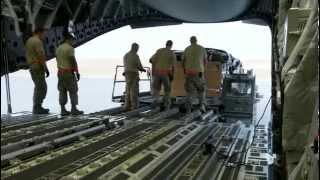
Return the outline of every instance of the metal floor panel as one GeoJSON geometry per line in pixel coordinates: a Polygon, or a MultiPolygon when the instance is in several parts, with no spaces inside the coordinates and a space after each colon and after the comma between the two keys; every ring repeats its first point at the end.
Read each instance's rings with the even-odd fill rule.
{"type": "MultiPolygon", "coordinates": [[[[163,112],[146,106],[137,110],[126,112],[121,108],[117,108],[76,117],[67,117],[70,119],[35,119],[5,127],[7,131],[1,135],[3,139],[1,143],[3,145],[52,134],[75,127],[107,118],[114,123],[114,128],[104,130],[86,137],[79,137],[69,142],[63,143],[42,152],[37,152],[26,159],[19,159],[20,155],[10,161],[11,165],[1,169],[2,179],[15,180],[35,179],[39,180],[50,179],[60,179],[64,180],[75,179],[88,180],[99,179],[136,179],[140,177],[145,180],[154,179],[193,180],[199,179],[236,180],[248,177],[256,177],[261,178],[268,177],[267,168],[269,162],[260,156],[268,150],[268,133],[264,126],[257,127],[255,140],[248,154],[248,164],[254,161],[260,164],[248,166],[237,165],[244,160],[244,153],[250,140],[251,127],[241,122],[216,122],[219,115],[209,112],[202,115],[198,110],[186,115],[175,108],[163,112]],[[204,154],[205,150],[203,144],[211,134],[212,135],[213,153],[208,155],[204,154]],[[117,126],[121,119],[123,126],[117,126]]],[[[86,129],[80,129],[79,133],[84,132],[86,129]]],[[[70,135],[61,135],[62,139],[70,135]]],[[[88,125],[89,129],[96,127],[88,125]]]]}
{"type": "Polygon", "coordinates": [[[79,158],[83,157],[98,150],[99,149],[103,148],[105,146],[115,143],[121,139],[127,137],[136,132],[140,131],[149,127],[151,125],[147,124],[141,124],[141,125],[128,130],[116,136],[112,136],[100,141],[95,143],[88,148],[82,148],[64,155],[64,156],[48,161],[44,163],[21,172],[21,173],[11,176],[5,179],[12,180],[16,180],[35,179],[40,177],[67,164],[71,163],[79,158]]]}
{"type": "Polygon", "coordinates": [[[59,119],[58,115],[54,114],[44,115],[33,115],[32,113],[28,112],[22,112],[24,113],[20,113],[8,115],[2,115],[1,120],[1,133],[7,132],[7,131],[19,129],[21,128],[43,123],[55,121],[59,119]]]}

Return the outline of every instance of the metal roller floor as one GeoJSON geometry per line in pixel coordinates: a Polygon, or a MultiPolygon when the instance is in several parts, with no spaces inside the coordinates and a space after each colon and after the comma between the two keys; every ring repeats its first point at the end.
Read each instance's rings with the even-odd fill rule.
{"type": "MultiPolygon", "coordinates": [[[[251,158],[251,152],[247,158],[244,154],[248,147],[249,141],[252,135],[253,129],[241,123],[227,123],[217,122],[220,115],[209,111],[203,114],[199,111],[194,111],[189,114],[182,113],[176,108],[160,112],[159,109],[154,109],[146,106],[130,112],[124,112],[122,108],[115,108],[86,115],[72,117],[48,116],[40,116],[32,120],[10,123],[2,127],[1,138],[1,179],[12,180],[55,179],[70,180],[75,179],[90,180],[97,179],[101,180],[108,179],[141,179],[145,180],[156,179],[194,180],[199,179],[231,179],[235,180],[241,177],[245,179],[246,175],[245,166],[241,165],[246,159],[251,158]],[[212,152],[206,152],[205,144],[211,137],[212,152]]],[[[16,119],[23,119],[22,116],[16,119]]],[[[263,132],[260,127],[259,132],[263,132]]]]}

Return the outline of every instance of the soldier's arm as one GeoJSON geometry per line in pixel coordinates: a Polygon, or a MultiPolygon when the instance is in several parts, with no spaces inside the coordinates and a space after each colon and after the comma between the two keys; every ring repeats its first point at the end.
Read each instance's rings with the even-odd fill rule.
{"type": "Polygon", "coordinates": [[[71,65],[74,72],[78,73],[78,66],[74,53],[74,49],[73,48],[69,50],[69,52],[68,57],[69,55],[71,65]]]}
{"type": "Polygon", "coordinates": [[[78,66],[74,53],[74,49],[72,49],[74,48],[70,49],[69,53],[69,57],[71,62],[72,70],[75,74],[77,81],[81,80],[80,79],[80,74],[78,70],[78,66]]]}
{"type": "Polygon", "coordinates": [[[70,57],[72,64],[73,70],[74,72],[78,72],[78,66],[75,56],[71,56],[73,57],[70,57]]]}
{"type": "Polygon", "coordinates": [[[124,55],[123,60],[123,71],[122,75],[125,76],[126,66],[126,55],[124,55]]]}
{"type": "Polygon", "coordinates": [[[152,56],[149,61],[151,64],[155,63],[156,55],[158,53],[156,53],[153,55],[152,56]]]}
{"type": "Polygon", "coordinates": [[[208,62],[208,58],[206,50],[203,48],[204,58],[203,62],[204,60],[203,64],[204,63],[205,70],[206,69],[208,62]]]}
{"type": "Polygon", "coordinates": [[[139,71],[146,72],[146,71],[143,67],[140,60],[139,56],[137,56],[138,68],[139,71]]]}
{"type": "Polygon", "coordinates": [[[46,71],[48,71],[48,69],[46,63],[46,58],[44,49],[43,44],[41,41],[39,41],[36,46],[36,50],[35,48],[37,55],[37,59],[42,62],[43,63],[41,63],[46,71]]]}
{"type": "Polygon", "coordinates": [[[78,67],[77,62],[75,56],[72,56],[71,58],[73,62],[73,68],[74,66],[73,71],[74,72],[77,80],[78,82],[80,79],[80,74],[78,70],[78,67]]]}
{"type": "Polygon", "coordinates": [[[185,60],[186,57],[185,56],[187,48],[186,48],[182,54],[181,59],[182,63],[182,67],[184,71],[184,74],[186,72],[185,65],[186,58],[185,60]]]}
{"type": "Polygon", "coordinates": [[[174,75],[175,69],[175,65],[177,61],[177,59],[175,53],[173,53],[172,60],[172,75],[174,75]]]}
{"type": "Polygon", "coordinates": [[[123,65],[125,69],[126,66],[126,56],[128,55],[124,55],[123,60],[123,65]]]}
{"type": "Polygon", "coordinates": [[[206,50],[203,48],[204,58],[203,62],[204,60],[203,64],[204,62],[204,69],[203,78],[204,76],[206,80],[207,79],[206,75],[207,73],[206,72],[207,70],[208,58],[206,50]]]}

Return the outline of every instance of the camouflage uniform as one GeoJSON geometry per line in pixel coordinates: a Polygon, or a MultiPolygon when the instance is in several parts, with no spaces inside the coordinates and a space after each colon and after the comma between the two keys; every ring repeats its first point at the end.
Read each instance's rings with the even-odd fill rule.
{"type": "Polygon", "coordinates": [[[125,109],[130,110],[132,110],[138,108],[139,104],[138,105],[139,85],[139,70],[143,69],[142,65],[141,64],[139,56],[135,53],[131,51],[124,56],[124,70],[126,82],[126,88],[125,105],[125,109]]]}
{"type": "Polygon", "coordinates": [[[185,89],[187,93],[187,110],[191,112],[192,100],[192,96],[196,93],[199,99],[199,103],[202,107],[206,104],[205,101],[206,94],[205,93],[204,67],[204,65],[207,57],[206,52],[206,50],[201,46],[196,44],[192,44],[186,48],[183,55],[183,66],[185,71],[186,77],[185,85],[185,89]]]}
{"type": "Polygon", "coordinates": [[[63,43],[58,47],[56,51],[56,55],[58,70],[58,82],[59,98],[59,102],[61,106],[65,106],[67,102],[68,98],[67,97],[67,92],[69,92],[70,99],[72,107],[75,107],[78,103],[78,94],[77,96],[78,88],[76,76],[75,77],[74,72],[78,70],[72,64],[73,60],[69,59],[74,57],[74,48],[70,45],[67,43],[63,43]]]}
{"type": "Polygon", "coordinates": [[[163,100],[165,108],[167,109],[169,108],[171,103],[170,100],[170,96],[171,86],[170,77],[168,76],[173,76],[173,68],[176,61],[176,57],[174,53],[168,48],[161,48],[153,55],[150,61],[152,63],[153,71],[153,84],[152,82],[153,90],[153,94],[155,99],[155,103],[159,103],[159,96],[162,84],[164,87],[164,95],[163,100]]]}
{"type": "Polygon", "coordinates": [[[44,99],[45,99],[47,92],[47,86],[45,78],[45,66],[46,68],[45,61],[45,53],[42,42],[38,36],[34,35],[28,39],[25,46],[27,63],[29,64],[31,77],[34,83],[35,87],[34,86],[33,103],[33,112],[36,112],[43,107],[41,107],[44,99]]]}

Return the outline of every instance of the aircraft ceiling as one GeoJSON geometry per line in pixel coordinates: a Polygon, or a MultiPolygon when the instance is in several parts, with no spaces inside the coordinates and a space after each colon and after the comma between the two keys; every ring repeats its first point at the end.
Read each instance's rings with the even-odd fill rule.
{"type": "Polygon", "coordinates": [[[254,1],[252,0],[196,0],[198,1],[192,0],[151,0],[153,1],[147,0],[140,0],[140,1],[161,12],[175,18],[179,19],[183,21],[196,22],[219,22],[229,20],[240,15],[248,9],[249,9],[254,1]]]}
{"type": "MultiPolygon", "coordinates": [[[[34,27],[39,26],[43,26],[49,28],[45,40],[45,48],[48,59],[54,58],[54,50],[62,40],[62,33],[71,22],[73,22],[72,29],[77,38],[76,46],[83,44],[103,34],[129,24],[133,28],[138,28],[167,25],[178,24],[185,22],[192,22],[197,23],[204,22],[209,23],[242,20],[251,23],[263,25],[270,25],[272,18],[272,0],[3,0],[1,3],[1,30],[6,40],[6,50],[9,63],[8,65],[9,73],[27,67],[25,62],[24,51],[24,42],[30,35],[34,27]]],[[[1,65],[1,76],[4,74],[6,67],[1,65]]],[[[1,64],[3,64],[5,58],[1,58],[1,64]]]]}

